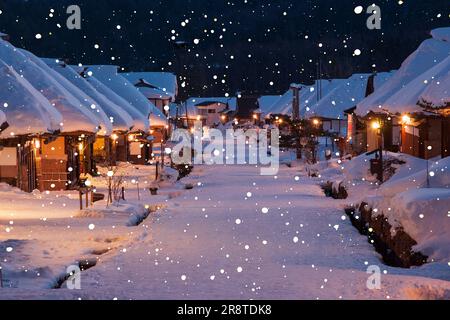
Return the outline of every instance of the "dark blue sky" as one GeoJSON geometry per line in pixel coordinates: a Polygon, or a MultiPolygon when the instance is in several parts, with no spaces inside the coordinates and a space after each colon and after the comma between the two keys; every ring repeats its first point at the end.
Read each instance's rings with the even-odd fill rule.
{"type": "Polygon", "coordinates": [[[400,5],[398,1],[374,0],[381,9],[382,29],[371,31],[366,28],[367,13],[355,14],[354,9],[358,4],[365,8],[374,1],[354,0],[280,0],[276,1],[228,0],[182,0],[148,1],[140,0],[118,1],[97,0],[93,1],[57,0],[5,0],[0,3],[0,30],[11,35],[11,42],[17,46],[25,48],[41,56],[64,58],[73,63],[92,63],[117,64],[128,70],[172,71],[178,74],[186,85],[181,91],[181,96],[234,94],[237,89],[263,93],[282,93],[291,82],[310,82],[317,77],[317,62],[321,60],[323,77],[346,77],[356,72],[386,71],[398,67],[405,57],[414,50],[433,28],[450,25],[448,1],[436,0],[432,1],[406,0],[400,5]],[[82,30],[69,30],[65,27],[67,16],[64,9],[72,3],[81,6],[82,30]],[[354,49],[361,49],[361,55],[354,56],[354,49]],[[186,46],[177,45],[181,40],[186,46]],[[43,37],[36,39],[38,33],[43,37]]]}

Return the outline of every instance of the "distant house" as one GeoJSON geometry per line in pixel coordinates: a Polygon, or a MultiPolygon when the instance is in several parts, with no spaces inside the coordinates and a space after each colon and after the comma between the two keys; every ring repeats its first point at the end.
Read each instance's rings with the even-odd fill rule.
{"type": "Polygon", "coordinates": [[[170,115],[170,108],[173,103],[175,103],[178,92],[178,87],[176,75],[166,72],[134,72],[130,73],[122,73],[120,74],[136,87],[156,108],[150,113],[150,127],[151,133],[154,138],[154,144],[160,145],[162,141],[166,140],[170,132],[170,125],[168,118],[170,115]]]}
{"type": "MultiPolygon", "coordinates": [[[[233,119],[230,119],[234,114],[236,110],[236,98],[216,97],[204,97],[198,98],[189,98],[185,103],[185,108],[191,112],[189,116],[191,122],[196,120],[201,121],[204,126],[212,126],[217,125],[220,123],[226,122],[233,119]]],[[[179,114],[181,117],[185,117],[185,114],[183,114],[183,107],[182,107],[179,114]]]]}
{"type": "Polygon", "coordinates": [[[122,73],[121,75],[125,77],[129,81],[138,88],[140,92],[162,112],[167,116],[169,110],[165,110],[164,107],[175,101],[178,93],[178,88],[176,75],[165,72],[133,72],[131,73],[122,73]]]}

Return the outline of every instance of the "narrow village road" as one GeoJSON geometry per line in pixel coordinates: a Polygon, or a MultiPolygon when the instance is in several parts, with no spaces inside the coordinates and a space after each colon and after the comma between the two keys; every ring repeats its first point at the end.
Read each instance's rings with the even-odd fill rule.
{"type": "Polygon", "coordinates": [[[278,176],[259,176],[259,170],[251,166],[197,166],[192,174],[185,180],[195,183],[195,188],[172,196],[165,209],[145,221],[142,227],[148,227],[148,236],[116,254],[104,257],[97,266],[82,273],[82,289],[75,292],[60,288],[66,294],[83,298],[128,299],[340,299],[358,299],[375,298],[380,299],[442,297],[450,292],[450,282],[411,276],[411,270],[386,267],[365,237],[359,235],[344,215],[342,208],[345,202],[326,198],[316,182],[305,176],[300,168],[281,167],[278,176]],[[369,265],[379,266],[381,273],[381,290],[369,290],[365,284],[369,276],[366,272],[369,265]]]}

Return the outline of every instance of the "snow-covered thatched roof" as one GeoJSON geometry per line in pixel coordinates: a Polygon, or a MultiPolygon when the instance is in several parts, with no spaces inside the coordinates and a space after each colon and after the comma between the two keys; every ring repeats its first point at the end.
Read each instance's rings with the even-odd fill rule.
{"type": "Polygon", "coordinates": [[[450,108],[450,56],[441,62],[417,77],[384,102],[382,108],[387,110],[392,113],[414,113],[419,112],[424,113],[426,109],[431,110],[446,107],[450,108]]]}
{"type": "MultiPolygon", "coordinates": [[[[345,117],[344,111],[355,106],[358,103],[365,98],[369,78],[372,74],[355,74],[343,81],[334,81],[335,85],[331,85],[327,87],[330,90],[317,102],[310,106],[310,110],[305,112],[308,119],[315,116],[335,119],[344,119],[345,117]]],[[[391,77],[393,73],[380,73],[374,75],[374,81],[373,86],[375,91],[386,81],[391,77]]]]}
{"type": "Polygon", "coordinates": [[[147,98],[172,98],[174,101],[178,91],[177,80],[176,75],[166,72],[133,72],[131,73],[121,73],[122,77],[123,76],[135,86],[139,84],[144,86],[140,86],[139,89],[147,98]]]}
{"type": "Polygon", "coordinates": [[[133,124],[133,130],[147,131],[149,127],[149,122],[147,117],[140,111],[128,102],[128,101],[118,94],[117,90],[112,88],[100,81],[95,77],[93,73],[88,72],[89,68],[82,66],[69,66],[72,68],[78,73],[80,74],[82,73],[85,78],[94,89],[118,106],[123,110],[132,118],[133,124]]]}
{"type": "MultiPolygon", "coordinates": [[[[100,125],[101,130],[97,133],[104,135],[110,135],[112,132],[112,125],[108,117],[97,101],[88,95],[82,90],[73,84],[67,79],[58,72],[57,72],[41,59],[35,56],[29,52],[21,49],[19,49],[24,55],[28,57],[41,68],[47,72],[51,76],[62,86],[68,91],[81,103],[80,107],[90,111],[93,117],[97,120],[100,125]]],[[[60,68],[58,64],[53,59],[55,69],[60,68]]]]}
{"type": "MultiPolygon", "coordinates": [[[[291,87],[296,87],[300,89],[299,95],[300,105],[300,115],[304,117],[306,113],[310,111],[311,106],[318,101],[318,92],[321,91],[322,96],[326,95],[326,94],[345,79],[333,79],[329,80],[325,79],[317,80],[313,85],[300,85],[302,84],[294,85],[292,83],[291,87]],[[321,89],[319,90],[319,84],[321,89]]],[[[292,111],[293,93],[291,88],[286,93],[281,96],[277,101],[275,101],[266,114],[266,117],[268,117],[275,114],[279,114],[291,116],[292,115],[292,111]]]]}
{"type": "Polygon", "coordinates": [[[267,114],[269,111],[272,105],[281,98],[281,95],[265,95],[258,98],[259,110],[257,110],[263,114],[267,114]]]}
{"type": "Polygon", "coordinates": [[[431,32],[432,38],[423,41],[416,51],[413,52],[402,64],[400,68],[381,88],[357,105],[356,114],[363,116],[371,111],[378,112],[402,113],[406,112],[410,113],[423,112],[423,108],[416,103],[420,101],[423,93],[425,99],[428,86],[432,86],[429,90],[437,94],[443,94],[443,96],[433,96],[433,100],[441,104],[448,96],[448,91],[444,89],[439,89],[442,85],[448,88],[450,84],[440,82],[439,85],[431,78],[436,75],[440,75],[441,79],[448,82],[448,77],[445,77],[445,68],[446,63],[441,63],[448,58],[450,54],[450,28],[444,28],[436,29],[431,32]]]}
{"type": "Polygon", "coordinates": [[[35,63],[30,57],[33,54],[25,55],[6,41],[0,40],[0,57],[6,64],[11,66],[48,100],[60,113],[63,117],[62,126],[62,132],[73,132],[81,130],[96,133],[102,124],[93,115],[89,108],[84,107],[83,104],[66,89],[56,79],[51,76],[50,68],[43,68],[35,63]]]}
{"type": "Polygon", "coordinates": [[[0,59],[0,81],[2,88],[0,91],[0,106],[2,110],[0,117],[0,126],[5,120],[5,115],[9,125],[7,129],[1,132],[0,136],[3,138],[19,135],[35,134],[51,132],[61,129],[59,124],[63,121],[62,115],[50,104],[48,100],[29,83],[25,78],[20,76],[12,67],[7,65],[0,59]]]}
{"type": "Polygon", "coordinates": [[[90,97],[95,100],[96,105],[104,112],[109,122],[111,123],[114,130],[128,131],[133,125],[133,118],[124,110],[95,89],[91,84],[72,68],[63,62],[56,59],[42,59],[44,62],[57,72],[90,97]]]}
{"type": "Polygon", "coordinates": [[[137,110],[146,116],[150,126],[163,126],[167,124],[167,117],[137,89],[133,84],[116,71],[119,69],[115,66],[96,65],[94,66],[87,66],[87,70],[92,72],[93,76],[111,89],[116,93],[123,98],[137,110]]]}

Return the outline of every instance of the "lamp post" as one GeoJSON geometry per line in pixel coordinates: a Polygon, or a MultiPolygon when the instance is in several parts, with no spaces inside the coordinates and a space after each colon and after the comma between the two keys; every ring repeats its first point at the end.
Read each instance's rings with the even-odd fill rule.
{"type": "Polygon", "coordinates": [[[114,174],[115,173],[111,170],[110,169],[107,173],[108,181],[108,192],[107,207],[111,202],[112,204],[112,178],[114,174]]]}
{"type": "Polygon", "coordinates": [[[377,134],[379,138],[379,172],[378,177],[381,183],[383,183],[383,133],[381,120],[374,120],[372,123],[372,129],[377,130],[377,134]]]}

